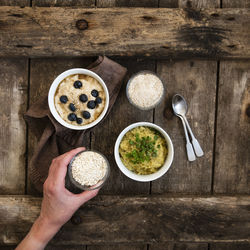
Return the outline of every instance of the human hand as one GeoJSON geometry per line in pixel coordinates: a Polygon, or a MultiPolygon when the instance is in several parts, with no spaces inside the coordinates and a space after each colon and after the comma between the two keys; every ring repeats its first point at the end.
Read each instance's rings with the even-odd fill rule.
{"type": "Polygon", "coordinates": [[[71,159],[79,152],[86,149],[81,147],[64,154],[58,157],[53,160],[49,170],[49,174],[44,184],[43,188],[43,192],[44,196],[42,202],[41,211],[39,216],[33,225],[30,231],[21,243],[17,246],[16,250],[24,250],[28,249],[39,250],[43,249],[53,236],[55,235],[62,225],[68,221],[76,210],[84,203],[96,196],[99,190],[88,191],[78,194],[74,194],[69,191],[65,188],[65,178],[67,171],[67,167],[71,159]]]}
{"type": "Polygon", "coordinates": [[[78,194],[74,194],[69,191],[65,188],[65,178],[67,171],[67,167],[71,159],[79,152],[86,149],[84,148],[77,148],[58,157],[53,160],[49,170],[49,174],[44,184],[43,189],[44,198],[43,198],[40,216],[41,219],[44,220],[52,226],[60,227],[69,220],[77,209],[84,203],[92,198],[98,194],[98,190],[88,191],[78,194]]]}

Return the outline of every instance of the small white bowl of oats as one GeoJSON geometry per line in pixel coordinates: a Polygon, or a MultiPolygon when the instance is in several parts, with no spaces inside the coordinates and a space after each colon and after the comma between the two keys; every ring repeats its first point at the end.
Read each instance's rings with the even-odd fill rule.
{"type": "Polygon", "coordinates": [[[48,102],[50,110],[55,119],[62,125],[70,129],[79,130],[89,129],[99,123],[104,117],[108,109],[109,103],[109,93],[106,85],[99,75],[89,70],[80,68],[74,68],[61,73],[53,82],[50,88],[48,96],[48,102]]]}
{"type": "Polygon", "coordinates": [[[149,110],[154,108],[163,100],[164,94],[164,86],[162,81],[154,72],[146,70],[143,70],[138,72],[132,76],[129,80],[127,84],[126,90],[126,94],[129,101],[132,105],[141,110],[149,110]]]}

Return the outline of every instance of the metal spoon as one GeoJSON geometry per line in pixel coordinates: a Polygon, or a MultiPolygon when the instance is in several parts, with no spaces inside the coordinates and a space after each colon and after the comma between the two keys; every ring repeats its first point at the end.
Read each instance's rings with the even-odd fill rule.
{"type": "Polygon", "coordinates": [[[183,126],[186,139],[186,148],[188,159],[189,161],[193,161],[196,160],[196,156],[195,156],[193,148],[189,138],[187,130],[186,125],[182,116],[175,114],[181,119],[183,126]]]}
{"type": "Polygon", "coordinates": [[[172,107],[174,111],[174,112],[177,116],[182,117],[187,127],[189,132],[192,139],[192,144],[194,149],[197,156],[198,157],[200,157],[204,155],[204,153],[199,143],[196,138],[195,138],[193,133],[186,118],[187,109],[187,104],[185,100],[181,95],[177,94],[173,96],[172,101],[172,107]]]}

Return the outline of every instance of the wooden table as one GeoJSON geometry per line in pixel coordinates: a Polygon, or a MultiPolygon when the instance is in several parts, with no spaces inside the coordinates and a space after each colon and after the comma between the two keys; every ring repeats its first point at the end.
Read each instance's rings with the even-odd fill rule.
{"type": "Polygon", "coordinates": [[[99,196],[80,209],[51,242],[47,249],[144,249],[250,249],[250,53],[250,17],[250,0],[205,0],[201,1],[155,0],[130,1],[120,0],[77,0],[73,1],[33,0],[10,1],[5,0],[0,2],[2,6],[18,5],[23,7],[0,7],[0,104],[1,108],[0,131],[1,148],[0,189],[0,249],[12,249],[26,234],[39,212],[41,200],[29,181],[27,166],[37,144],[37,140],[23,121],[22,115],[39,96],[46,94],[53,79],[64,70],[75,67],[84,67],[82,55],[91,56],[104,53],[128,68],[128,73],[118,98],[109,116],[101,126],[97,126],[83,144],[102,152],[109,158],[111,165],[111,175],[109,181],[101,191],[99,196]],[[172,138],[175,150],[174,162],[166,175],[158,180],[150,183],[140,183],[130,180],[121,173],[115,163],[113,155],[113,149],[116,138],[123,128],[136,121],[148,121],[156,123],[166,130],[172,138]],[[154,71],[163,79],[166,89],[166,98],[156,109],[145,112],[137,110],[128,103],[125,94],[126,81],[133,73],[145,69],[154,71]],[[189,105],[188,118],[194,131],[204,150],[205,156],[192,163],[187,162],[184,134],[181,122],[172,114],[170,102],[174,92],[184,95],[189,105]],[[47,8],[50,6],[60,6],[60,8],[47,8]],[[141,7],[137,9],[120,7],[141,7]],[[39,6],[34,9],[27,6],[39,6]],[[78,20],[85,20],[79,24],[78,20]]]}

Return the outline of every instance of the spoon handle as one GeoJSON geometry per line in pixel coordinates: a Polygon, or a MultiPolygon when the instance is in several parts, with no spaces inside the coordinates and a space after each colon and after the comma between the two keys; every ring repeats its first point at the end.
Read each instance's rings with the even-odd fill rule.
{"type": "Polygon", "coordinates": [[[192,145],[190,142],[190,141],[187,130],[186,125],[184,121],[183,117],[179,116],[182,122],[183,126],[186,139],[186,147],[188,159],[189,161],[193,161],[196,160],[196,159],[192,145]]]}
{"type": "Polygon", "coordinates": [[[194,148],[195,152],[198,158],[199,157],[200,157],[204,155],[204,153],[198,141],[195,137],[187,120],[185,116],[183,116],[183,118],[185,122],[189,132],[192,139],[192,144],[194,148]]]}

